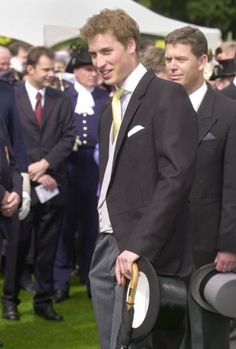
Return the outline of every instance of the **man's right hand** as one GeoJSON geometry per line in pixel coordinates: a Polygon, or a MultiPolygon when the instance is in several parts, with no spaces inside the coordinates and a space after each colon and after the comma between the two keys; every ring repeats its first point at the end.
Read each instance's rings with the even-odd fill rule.
{"type": "Polygon", "coordinates": [[[119,285],[123,286],[123,278],[131,279],[132,275],[132,266],[133,262],[137,260],[140,256],[130,251],[125,250],[117,257],[116,261],[115,272],[117,281],[119,285]]]}
{"type": "Polygon", "coordinates": [[[19,206],[21,201],[21,199],[18,193],[14,192],[8,193],[10,192],[5,192],[4,197],[1,204],[1,211],[2,215],[6,217],[10,217],[15,213],[19,206]]]}

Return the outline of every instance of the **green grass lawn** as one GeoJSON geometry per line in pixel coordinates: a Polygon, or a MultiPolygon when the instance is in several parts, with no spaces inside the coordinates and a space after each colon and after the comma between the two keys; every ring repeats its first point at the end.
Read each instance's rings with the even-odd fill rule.
{"type": "MultiPolygon", "coordinates": [[[[70,292],[70,298],[64,302],[55,305],[55,309],[64,316],[64,321],[57,323],[47,321],[33,315],[32,304],[32,294],[22,291],[20,297],[22,301],[18,308],[21,316],[20,321],[11,321],[3,320],[0,316],[0,338],[4,343],[4,349],[99,349],[97,330],[91,300],[87,298],[85,286],[79,284],[77,276],[72,279],[72,286],[70,292]]],[[[2,290],[2,277],[0,280],[0,286],[2,290]]]]}

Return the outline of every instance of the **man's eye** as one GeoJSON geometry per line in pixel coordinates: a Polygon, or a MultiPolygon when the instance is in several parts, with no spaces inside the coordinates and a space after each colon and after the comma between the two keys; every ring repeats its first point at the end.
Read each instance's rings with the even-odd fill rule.
{"type": "Polygon", "coordinates": [[[109,55],[111,52],[111,50],[105,50],[104,53],[105,55],[109,55]]]}

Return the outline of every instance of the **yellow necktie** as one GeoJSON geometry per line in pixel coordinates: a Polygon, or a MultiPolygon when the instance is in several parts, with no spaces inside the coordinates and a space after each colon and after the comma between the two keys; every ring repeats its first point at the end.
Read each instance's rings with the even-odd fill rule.
{"type": "Polygon", "coordinates": [[[113,125],[113,142],[117,134],[121,124],[121,118],[122,114],[121,101],[120,99],[121,97],[125,92],[125,90],[121,88],[120,88],[115,91],[115,92],[112,99],[112,107],[113,125]]]}

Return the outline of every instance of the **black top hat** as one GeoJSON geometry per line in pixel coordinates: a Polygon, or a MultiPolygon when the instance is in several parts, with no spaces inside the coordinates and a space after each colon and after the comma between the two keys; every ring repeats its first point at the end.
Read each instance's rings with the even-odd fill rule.
{"type": "Polygon", "coordinates": [[[84,65],[92,65],[92,61],[91,57],[88,52],[88,49],[85,47],[75,47],[77,48],[73,48],[71,54],[71,58],[66,68],[66,72],[69,73],[73,73],[73,70],[80,67],[84,65]]]}
{"type": "Polygon", "coordinates": [[[236,285],[236,273],[232,272],[220,273],[215,270],[215,266],[212,262],[212,264],[208,264],[200,268],[194,272],[191,278],[190,285],[190,289],[192,296],[197,303],[203,308],[209,311],[223,315],[230,318],[236,318],[236,299],[235,295],[236,285]]]}
{"type": "MultiPolygon", "coordinates": [[[[138,261],[139,276],[134,303],[134,314],[132,326],[132,338],[134,341],[142,338],[148,335],[155,325],[160,329],[178,329],[180,317],[182,319],[186,310],[186,302],[187,300],[185,283],[179,278],[174,276],[158,276],[154,266],[145,257],[141,257],[138,261]]],[[[129,293],[129,283],[125,293],[124,302],[127,301],[129,293]]]]}
{"type": "Polygon", "coordinates": [[[217,62],[220,64],[215,65],[213,69],[213,72],[210,78],[210,80],[215,80],[218,78],[228,77],[233,76],[236,74],[236,67],[235,60],[233,59],[224,59],[226,60],[221,60],[217,62]]]}

